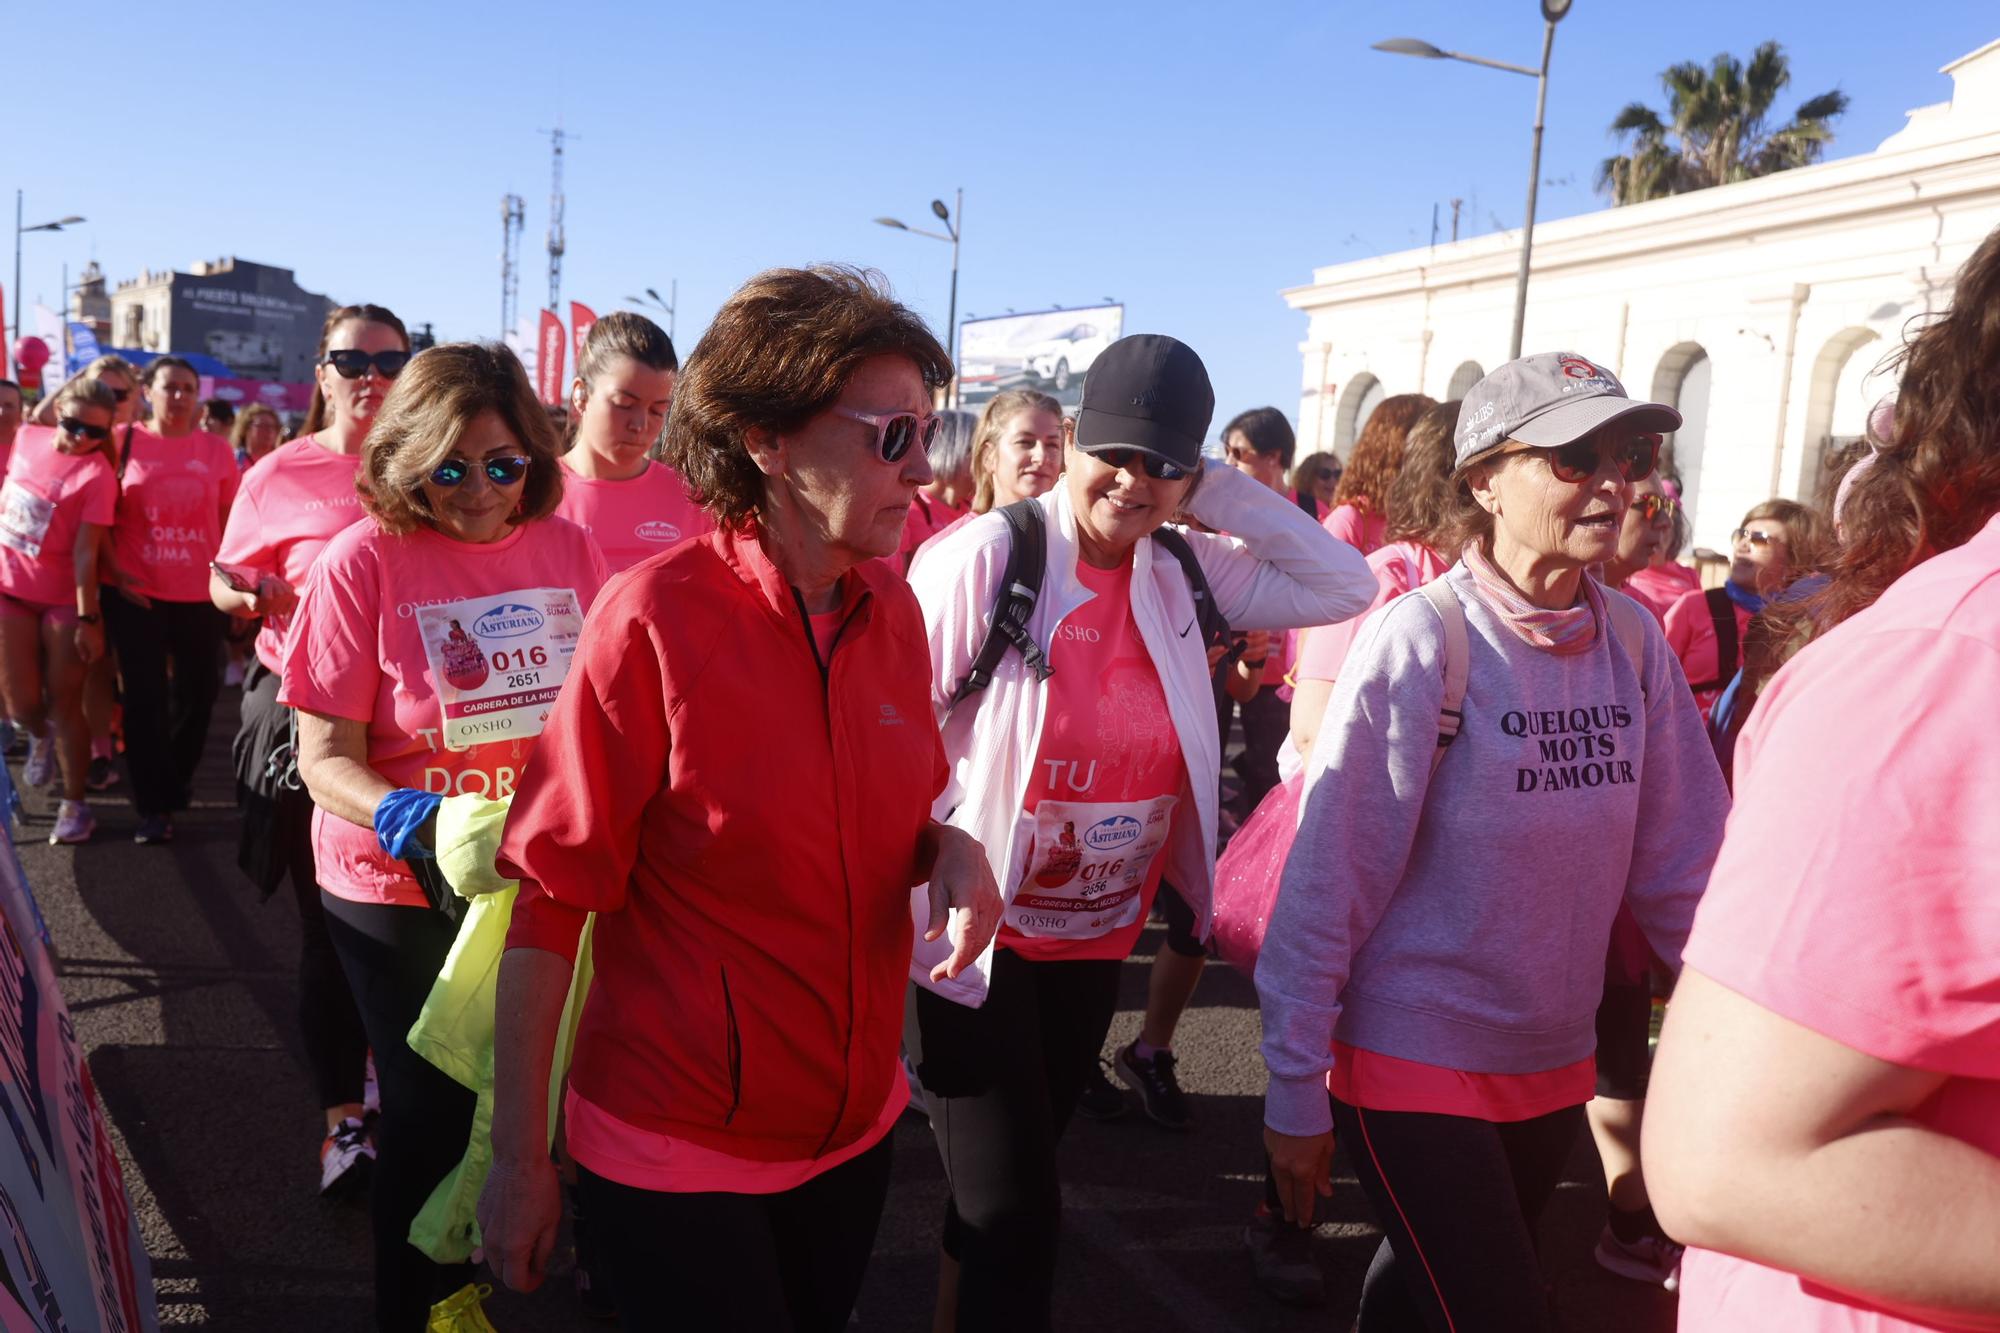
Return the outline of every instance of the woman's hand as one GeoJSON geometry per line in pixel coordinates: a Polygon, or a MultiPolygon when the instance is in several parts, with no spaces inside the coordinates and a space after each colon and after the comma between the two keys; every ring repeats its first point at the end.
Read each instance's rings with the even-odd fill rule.
{"type": "Polygon", "coordinates": [[[931,970],[932,981],[955,977],[984,954],[998,930],[1003,902],[982,844],[961,829],[940,825],[935,832],[937,847],[928,886],[930,915],[923,939],[933,942],[948,933],[953,947],[951,956],[931,970]]]}
{"type": "Polygon", "coordinates": [[[525,1292],[535,1290],[546,1277],[548,1258],[555,1244],[561,1211],[560,1189],[555,1166],[545,1154],[521,1161],[495,1157],[476,1208],[486,1262],[500,1282],[512,1289],[525,1292]]]}
{"type": "Polygon", "coordinates": [[[1278,1195],[1286,1220],[1302,1228],[1312,1228],[1316,1197],[1332,1197],[1330,1174],[1335,1140],[1331,1131],[1303,1137],[1284,1134],[1265,1126],[1264,1138],[1278,1195]]]}
{"type": "Polygon", "coordinates": [[[254,617],[288,615],[296,606],[299,600],[296,590],[283,579],[273,574],[266,573],[259,576],[254,592],[248,595],[247,607],[254,617]]]}
{"type": "Polygon", "coordinates": [[[78,621],[74,631],[74,645],[79,658],[86,667],[104,656],[104,630],[101,622],[86,622],[78,621]]]}

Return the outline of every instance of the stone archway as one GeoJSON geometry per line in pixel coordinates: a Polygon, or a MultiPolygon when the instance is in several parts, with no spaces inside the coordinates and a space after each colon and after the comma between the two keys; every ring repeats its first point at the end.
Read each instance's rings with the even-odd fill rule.
{"type": "Polygon", "coordinates": [[[1458,400],[1463,398],[1486,373],[1478,361],[1469,360],[1462,363],[1454,370],[1442,401],[1458,400]]]}
{"type": "Polygon", "coordinates": [[[1369,416],[1386,396],[1386,391],[1378,378],[1367,372],[1360,372],[1351,379],[1343,392],[1336,417],[1335,450],[1343,460],[1347,459],[1369,416]]]}
{"type": "Polygon", "coordinates": [[[1879,333],[1866,327],[1852,326],[1833,335],[1814,358],[1796,498],[1804,502],[1830,504],[1829,467],[1841,468],[1853,453],[1853,447],[1866,437],[1868,413],[1893,387],[1893,378],[1872,345],[1881,341],[1879,333]]]}
{"type": "Polygon", "coordinates": [[[1684,507],[1691,526],[1698,524],[1697,506],[1700,500],[1700,473],[1706,433],[1712,366],[1706,349],[1699,342],[1687,341],[1671,346],[1661,359],[1653,375],[1650,400],[1674,406],[1683,416],[1682,428],[1667,437],[1662,460],[1663,470],[1680,479],[1684,507]]]}

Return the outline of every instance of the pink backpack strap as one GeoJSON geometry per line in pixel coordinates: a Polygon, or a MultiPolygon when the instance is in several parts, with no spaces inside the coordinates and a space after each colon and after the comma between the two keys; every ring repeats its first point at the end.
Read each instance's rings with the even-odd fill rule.
{"type": "Polygon", "coordinates": [[[1462,708],[1469,678],[1469,639],[1463,609],[1456,595],[1441,577],[1423,586],[1420,591],[1440,619],[1445,637],[1444,694],[1441,702],[1438,739],[1431,763],[1433,773],[1459,732],[1462,722],[1462,708]]]}

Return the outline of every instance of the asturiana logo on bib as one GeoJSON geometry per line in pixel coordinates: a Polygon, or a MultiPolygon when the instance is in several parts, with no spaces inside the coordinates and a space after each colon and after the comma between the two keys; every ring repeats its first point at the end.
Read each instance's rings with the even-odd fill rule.
{"type": "Polygon", "coordinates": [[[682,534],[676,526],[666,520],[653,520],[639,524],[635,529],[635,535],[645,541],[665,544],[679,541],[682,534]]]}
{"type": "Polygon", "coordinates": [[[492,609],[477,618],[472,627],[475,634],[484,638],[511,638],[531,633],[542,628],[546,620],[541,612],[523,604],[503,604],[492,609]]]}
{"type": "Polygon", "coordinates": [[[1084,836],[1084,844],[1095,851],[1111,851],[1129,844],[1141,836],[1142,826],[1135,817],[1120,814],[1112,816],[1091,827],[1084,836]]]}

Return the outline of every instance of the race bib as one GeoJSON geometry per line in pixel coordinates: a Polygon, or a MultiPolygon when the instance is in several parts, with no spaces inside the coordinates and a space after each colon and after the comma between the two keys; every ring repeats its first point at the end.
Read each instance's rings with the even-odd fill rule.
{"type": "Polygon", "coordinates": [[[53,502],[27,489],[13,480],[7,480],[0,488],[0,544],[31,557],[39,556],[56,508],[53,502]]]}
{"type": "Polygon", "coordinates": [[[1076,802],[1045,799],[1038,804],[1031,868],[1007,907],[1007,923],[1022,935],[1048,938],[1093,939],[1137,921],[1143,906],[1141,893],[1153,860],[1166,839],[1178,797],[1162,796],[1145,802],[1076,802]]]}
{"type": "Polygon", "coordinates": [[[418,626],[441,703],[444,748],[460,751],[476,745],[538,736],[567,676],[583,621],[577,597],[571,589],[539,588],[417,608],[418,626]]]}

